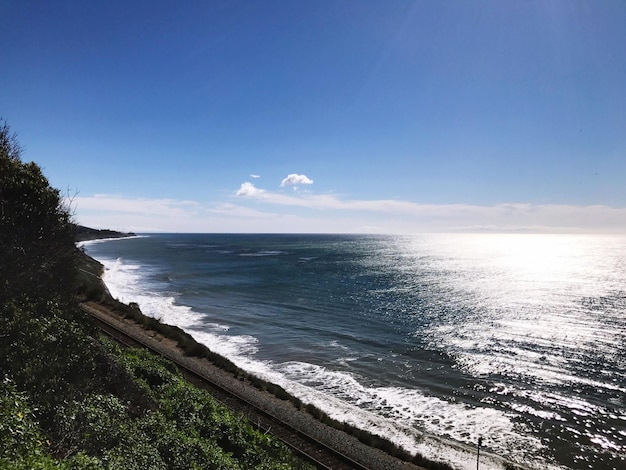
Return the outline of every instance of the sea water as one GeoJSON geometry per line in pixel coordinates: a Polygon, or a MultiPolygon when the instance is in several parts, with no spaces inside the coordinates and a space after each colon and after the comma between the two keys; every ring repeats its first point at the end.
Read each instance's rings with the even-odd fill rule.
{"type": "Polygon", "coordinates": [[[86,251],[106,265],[105,280],[113,296],[125,302],[137,302],[144,313],[185,329],[198,340],[241,367],[275,383],[334,418],[385,437],[412,452],[465,469],[476,469],[476,445],[481,437],[480,469],[500,469],[510,461],[527,468],[626,469],[626,236],[572,235],[417,235],[412,236],[164,234],[86,244],[86,251]]]}

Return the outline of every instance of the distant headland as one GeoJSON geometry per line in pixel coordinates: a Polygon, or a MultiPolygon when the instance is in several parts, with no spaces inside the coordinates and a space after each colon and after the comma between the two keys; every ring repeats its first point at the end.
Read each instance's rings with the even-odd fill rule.
{"type": "Polygon", "coordinates": [[[122,238],[127,237],[136,236],[136,234],[131,232],[125,233],[112,230],[104,229],[95,229],[79,225],[76,225],[75,232],[75,241],[78,242],[94,240],[99,239],[118,238],[122,238]]]}

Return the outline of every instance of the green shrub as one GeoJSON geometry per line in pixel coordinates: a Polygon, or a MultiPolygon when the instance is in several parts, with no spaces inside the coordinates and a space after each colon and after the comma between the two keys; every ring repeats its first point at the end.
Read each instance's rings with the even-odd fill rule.
{"type": "Polygon", "coordinates": [[[205,464],[210,468],[291,468],[304,466],[279,441],[254,429],[242,415],[234,413],[218,402],[208,393],[195,387],[184,380],[171,363],[142,350],[132,350],[122,351],[118,349],[123,364],[132,370],[138,380],[148,387],[157,404],[158,412],[148,414],[137,422],[136,434],[147,434],[151,442],[155,442],[163,461],[171,468],[203,468],[205,464]]]}
{"type": "Polygon", "coordinates": [[[53,409],[73,391],[84,391],[94,379],[95,359],[92,343],[93,339],[79,322],[64,318],[66,312],[56,303],[50,301],[46,303],[16,305],[13,301],[0,306],[0,335],[4,338],[0,345],[0,364],[2,370],[11,374],[19,389],[28,390],[34,400],[41,401],[40,412],[46,412],[53,409]]]}
{"type": "Polygon", "coordinates": [[[40,454],[42,445],[42,438],[33,412],[30,407],[25,393],[18,392],[14,383],[11,379],[5,377],[0,384],[0,457],[9,460],[14,460],[32,454],[40,454]]]}
{"type": "Polygon", "coordinates": [[[161,458],[157,448],[143,436],[139,435],[128,441],[124,441],[115,447],[105,451],[102,460],[107,468],[113,469],[136,470],[165,470],[168,468],[161,458]]]}
{"type": "Polygon", "coordinates": [[[182,428],[175,422],[165,419],[161,413],[154,413],[138,422],[138,426],[154,443],[163,461],[169,469],[183,470],[195,468],[234,469],[240,468],[238,462],[223,450],[214,440],[199,438],[198,433],[192,432],[187,428],[182,428]]]}
{"type": "Polygon", "coordinates": [[[71,450],[83,450],[93,455],[101,456],[104,449],[112,449],[128,438],[129,430],[129,418],[125,407],[116,396],[108,395],[90,394],[84,400],[73,402],[61,411],[63,422],[61,426],[64,443],[71,450]]]}

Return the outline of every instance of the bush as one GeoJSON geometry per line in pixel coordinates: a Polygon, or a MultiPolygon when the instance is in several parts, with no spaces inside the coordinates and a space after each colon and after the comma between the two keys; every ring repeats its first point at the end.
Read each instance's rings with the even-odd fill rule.
{"type": "Polygon", "coordinates": [[[72,451],[83,450],[92,455],[102,456],[102,450],[116,447],[128,437],[128,416],[125,407],[116,396],[109,395],[91,394],[81,401],[74,401],[61,411],[60,415],[63,417],[62,434],[64,441],[64,445],[72,451]]]}
{"type": "Polygon", "coordinates": [[[123,351],[116,349],[120,355],[120,362],[135,375],[136,379],[146,386],[157,405],[157,412],[151,412],[137,422],[134,435],[147,434],[158,449],[162,459],[171,468],[291,468],[304,466],[283,445],[273,438],[254,429],[243,416],[232,412],[218,402],[207,392],[199,389],[185,381],[171,363],[142,350],[132,350],[123,351]]]}
{"type": "Polygon", "coordinates": [[[0,333],[3,337],[0,347],[0,364],[3,370],[11,374],[19,389],[26,390],[38,401],[49,403],[42,411],[53,408],[70,393],[87,389],[94,377],[95,359],[92,346],[93,340],[79,323],[62,318],[65,312],[52,302],[45,305],[18,305],[11,303],[0,306],[0,333]]]}
{"type": "Polygon", "coordinates": [[[17,391],[15,383],[6,376],[0,384],[0,458],[10,461],[25,457],[30,454],[37,454],[41,452],[42,439],[32,411],[29,406],[26,394],[17,391]]]}

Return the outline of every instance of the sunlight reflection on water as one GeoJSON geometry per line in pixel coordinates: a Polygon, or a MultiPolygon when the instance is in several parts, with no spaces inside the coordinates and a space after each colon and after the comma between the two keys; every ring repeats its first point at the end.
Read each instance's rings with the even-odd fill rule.
{"type": "Polygon", "coordinates": [[[505,381],[489,390],[501,397],[504,407],[538,419],[531,426],[544,431],[545,422],[569,422],[565,428],[552,425],[550,432],[557,434],[568,433],[580,436],[578,447],[583,448],[592,443],[611,453],[625,452],[623,437],[616,430],[626,422],[626,413],[614,413],[602,403],[607,397],[623,402],[626,392],[624,364],[624,342],[626,338],[626,281],[623,266],[625,239],[621,237],[554,235],[491,235],[469,236],[445,235],[436,240],[436,247],[424,250],[430,239],[416,238],[412,244],[403,239],[405,258],[415,260],[418,252],[439,253],[428,260],[437,282],[445,287],[438,290],[449,293],[450,297],[472,298],[473,306],[452,311],[444,322],[434,324],[429,330],[430,345],[452,354],[460,368],[472,376],[505,381]]]}
{"type": "MultiPolygon", "coordinates": [[[[106,281],[130,300],[138,300],[144,311],[186,329],[217,352],[324,410],[330,416],[390,437],[408,449],[470,469],[475,460],[469,450],[479,437],[484,437],[484,451],[533,468],[612,469],[625,452],[626,384],[626,238],[617,236],[513,235],[335,236],[324,237],[280,236],[173,235],[97,246],[110,249],[106,281]]],[[[489,468],[504,468],[494,459],[489,468]]]]}

